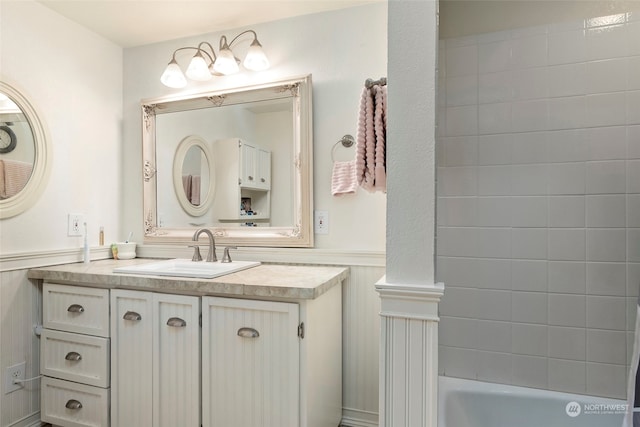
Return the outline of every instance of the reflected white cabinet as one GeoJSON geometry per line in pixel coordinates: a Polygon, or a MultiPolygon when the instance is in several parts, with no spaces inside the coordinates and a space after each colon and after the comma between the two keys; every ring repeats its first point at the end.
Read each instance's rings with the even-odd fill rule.
{"type": "Polygon", "coordinates": [[[199,316],[200,310],[198,297],[123,290],[111,290],[111,327],[113,339],[111,355],[112,369],[112,405],[111,410],[112,426],[128,427],[133,426],[173,427],[177,426],[200,427],[200,339],[199,316]]]}
{"type": "Polygon", "coordinates": [[[240,173],[240,186],[243,188],[249,188],[265,190],[269,190],[271,182],[271,153],[264,149],[239,140],[240,152],[240,162],[241,166],[240,173]]]}
{"type": "Polygon", "coordinates": [[[268,221],[270,214],[271,164],[271,152],[256,145],[248,143],[237,138],[216,141],[214,148],[214,157],[225,161],[216,163],[216,192],[213,211],[217,213],[216,221],[229,222],[261,222],[268,221]],[[253,215],[247,215],[241,212],[252,210],[253,215]],[[249,201],[250,205],[243,205],[249,201]]]}

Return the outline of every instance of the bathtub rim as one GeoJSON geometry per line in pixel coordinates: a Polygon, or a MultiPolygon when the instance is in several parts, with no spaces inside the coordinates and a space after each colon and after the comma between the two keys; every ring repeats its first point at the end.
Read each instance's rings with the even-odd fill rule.
{"type": "Polygon", "coordinates": [[[519,396],[525,398],[540,397],[556,399],[568,403],[573,401],[585,404],[593,403],[602,404],[627,404],[626,400],[588,395],[548,390],[516,385],[502,384],[462,378],[450,377],[439,375],[438,380],[438,426],[441,426],[441,421],[446,421],[445,415],[446,399],[452,394],[458,391],[472,392],[476,392],[489,394],[519,396]]]}

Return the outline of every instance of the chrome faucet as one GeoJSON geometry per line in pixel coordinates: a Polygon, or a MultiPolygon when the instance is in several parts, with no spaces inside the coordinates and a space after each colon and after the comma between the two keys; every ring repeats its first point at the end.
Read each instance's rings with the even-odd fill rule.
{"type": "MultiPolygon", "coordinates": [[[[214,236],[210,230],[203,228],[196,230],[193,236],[193,241],[196,242],[198,241],[200,234],[204,233],[208,236],[209,240],[209,250],[206,261],[209,262],[217,262],[216,249],[214,236]]],[[[202,259],[199,252],[199,248],[196,243],[194,246],[195,249],[194,254],[192,261],[201,261],[202,259]]]]}

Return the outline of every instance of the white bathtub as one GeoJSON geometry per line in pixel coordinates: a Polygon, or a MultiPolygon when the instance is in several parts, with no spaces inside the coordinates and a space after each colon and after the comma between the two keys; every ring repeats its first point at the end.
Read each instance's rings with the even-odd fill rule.
{"type": "Polygon", "coordinates": [[[439,388],[438,427],[567,427],[571,426],[590,427],[621,427],[626,405],[625,401],[549,391],[446,377],[439,377],[439,388]]]}

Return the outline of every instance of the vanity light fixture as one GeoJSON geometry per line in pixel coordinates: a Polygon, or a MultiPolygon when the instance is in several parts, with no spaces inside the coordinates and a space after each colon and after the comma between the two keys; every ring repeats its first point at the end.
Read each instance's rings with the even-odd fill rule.
{"type": "Polygon", "coordinates": [[[172,58],[160,79],[164,85],[173,88],[181,88],[187,85],[187,78],[196,81],[209,81],[213,75],[229,75],[238,72],[240,61],[234,54],[230,47],[243,35],[249,33],[253,35],[253,40],[242,63],[245,68],[252,71],[262,71],[269,68],[269,62],[257,38],[256,32],[252,30],[246,30],[239,34],[228,43],[225,34],[220,38],[218,55],[216,54],[211,44],[207,42],[200,42],[197,47],[183,47],[176,49],[173,53],[172,58]],[[192,50],[196,51],[189,64],[184,75],[176,59],[176,53],[183,50],[192,50]]]}

